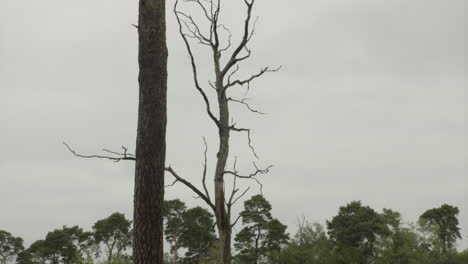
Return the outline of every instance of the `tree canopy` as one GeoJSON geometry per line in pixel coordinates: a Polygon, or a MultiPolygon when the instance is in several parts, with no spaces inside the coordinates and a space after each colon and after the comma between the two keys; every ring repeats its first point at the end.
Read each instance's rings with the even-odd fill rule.
{"type": "MultiPolygon", "coordinates": [[[[380,213],[358,201],[353,201],[339,208],[338,213],[323,225],[319,223],[313,223],[304,218],[299,221],[296,233],[290,238],[286,231],[287,227],[272,215],[272,204],[262,195],[255,195],[244,202],[244,209],[240,214],[240,228],[235,237],[234,264],[464,264],[468,263],[468,249],[457,251],[456,243],[460,233],[458,218],[459,210],[456,206],[446,205],[425,211],[420,217],[420,221],[414,224],[403,221],[401,214],[395,210],[384,208],[380,213]],[[448,251],[443,251],[444,242],[448,251]],[[445,232],[452,235],[440,235],[445,232]],[[451,239],[448,244],[447,237],[451,239]]],[[[130,247],[132,239],[132,222],[119,212],[97,221],[88,232],[77,226],[59,228],[48,232],[44,238],[33,242],[27,249],[23,248],[21,238],[15,237],[6,231],[0,229],[0,248],[1,264],[132,264],[130,247]]],[[[208,209],[197,206],[189,207],[180,199],[164,201],[164,221],[165,237],[170,245],[164,259],[164,264],[220,264],[219,237],[215,230],[215,218],[208,209]]]]}
{"type": "Polygon", "coordinates": [[[2,230],[0,230],[0,263],[5,264],[18,256],[19,253],[24,249],[23,244],[23,240],[22,238],[13,236],[12,234],[6,231],[2,230]]]}

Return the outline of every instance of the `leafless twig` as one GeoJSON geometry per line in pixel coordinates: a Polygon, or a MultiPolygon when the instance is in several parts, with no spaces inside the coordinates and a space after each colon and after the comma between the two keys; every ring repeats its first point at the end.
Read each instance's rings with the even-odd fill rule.
{"type": "Polygon", "coordinates": [[[183,30],[181,18],[179,16],[180,12],[178,11],[177,10],[178,0],[176,0],[174,6],[174,13],[178,22],[179,26],[179,32],[183,39],[190,57],[191,64],[193,73],[193,77],[196,88],[198,90],[202,97],[206,105],[206,110],[209,116],[218,127],[220,127],[220,125],[219,121],[214,115],[211,110],[211,108],[209,100],[205,92],[201,87],[198,80],[197,67],[195,61],[194,55],[193,55],[191,47],[187,39],[187,34],[185,34],[183,30]]]}
{"type": "Polygon", "coordinates": [[[247,134],[248,143],[249,147],[251,150],[254,156],[258,159],[259,159],[259,157],[256,152],[254,146],[253,148],[251,137],[251,133],[250,135],[251,130],[246,128],[238,128],[234,126],[236,125],[232,125],[231,124],[230,129],[237,132],[246,132],[247,134]]]}
{"type": "Polygon", "coordinates": [[[207,156],[208,146],[205,137],[203,137],[204,144],[205,146],[204,156],[204,160],[203,167],[204,165],[203,172],[202,182],[205,193],[208,199],[211,200],[210,197],[206,184],[207,166],[207,156]]]}
{"type": "Polygon", "coordinates": [[[63,142],[63,143],[70,152],[75,156],[83,158],[90,158],[107,159],[116,162],[118,162],[122,160],[131,160],[135,162],[136,158],[134,154],[127,153],[127,148],[126,148],[122,146],[124,152],[122,153],[117,152],[108,150],[103,148],[103,152],[106,152],[114,155],[115,156],[101,155],[83,155],[78,153],[67,144],[67,143],[63,142]]]}

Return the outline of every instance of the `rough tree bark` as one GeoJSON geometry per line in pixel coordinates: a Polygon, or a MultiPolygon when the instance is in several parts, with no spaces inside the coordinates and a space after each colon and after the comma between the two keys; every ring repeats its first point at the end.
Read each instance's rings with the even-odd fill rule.
{"type": "Polygon", "coordinates": [[[139,77],[139,98],[136,149],[136,154],[128,153],[124,146],[121,153],[104,149],[105,155],[81,155],[64,142],[64,144],[71,153],[77,157],[88,158],[108,159],[115,162],[123,160],[135,161],[134,210],[133,223],[134,227],[133,248],[133,259],[135,264],[163,264],[163,212],[166,141],[166,133],[167,113],[166,109],[167,95],[167,56],[165,10],[165,0],[139,0],[139,6],[138,29],[139,42],[138,49],[139,77]]]}
{"type": "Polygon", "coordinates": [[[163,264],[163,209],[166,142],[166,130],[167,114],[166,110],[167,86],[167,57],[165,11],[165,0],[140,0],[138,25],[139,45],[138,57],[139,69],[139,100],[136,151],[134,202],[134,225],[133,258],[135,264],[163,264]]]}

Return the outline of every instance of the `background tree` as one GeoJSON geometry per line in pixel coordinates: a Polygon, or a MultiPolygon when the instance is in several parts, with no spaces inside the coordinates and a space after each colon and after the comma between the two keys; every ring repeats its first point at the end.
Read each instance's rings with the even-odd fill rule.
{"type": "Polygon", "coordinates": [[[424,212],[420,217],[420,222],[422,226],[432,230],[438,239],[437,241],[441,246],[441,253],[445,255],[454,250],[454,245],[456,240],[461,237],[458,219],[459,209],[456,207],[449,205],[445,204],[440,207],[431,209],[424,212]]]}
{"type": "Polygon", "coordinates": [[[22,264],[48,263],[52,264],[65,263],[83,263],[83,260],[80,254],[79,245],[83,238],[81,235],[84,231],[77,226],[69,227],[64,226],[62,229],[58,229],[48,232],[44,240],[39,240],[31,244],[31,246],[20,254],[18,262],[22,264]]]}
{"type": "Polygon", "coordinates": [[[423,253],[419,247],[417,233],[410,227],[403,226],[400,213],[389,209],[384,209],[382,216],[389,230],[389,234],[385,237],[381,237],[377,254],[376,264],[404,264],[417,263],[421,258],[421,253],[423,253]]]}
{"type": "Polygon", "coordinates": [[[24,250],[23,244],[23,240],[22,238],[13,236],[12,234],[4,230],[0,230],[0,263],[5,264],[9,261],[10,261],[16,258],[21,251],[24,250]]]}
{"type": "Polygon", "coordinates": [[[122,253],[131,246],[132,242],[131,235],[131,221],[126,219],[124,215],[120,213],[114,213],[106,218],[97,221],[93,226],[94,235],[94,239],[97,244],[104,244],[107,252],[107,263],[110,264],[112,263],[114,257],[118,257],[116,258],[122,257],[122,253]],[[117,254],[114,256],[114,252],[117,254]]]}
{"type": "Polygon", "coordinates": [[[204,263],[208,256],[209,251],[216,239],[214,231],[215,224],[213,215],[205,209],[200,207],[193,207],[182,213],[183,225],[183,231],[180,240],[180,245],[188,249],[181,263],[192,264],[199,264],[204,263]]]}
{"type": "Polygon", "coordinates": [[[87,264],[93,264],[94,262],[94,257],[98,257],[100,253],[99,245],[95,241],[93,232],[82,232],[82,233],[78,235],[78,248],[81,259],[80,263],[87,264]]]}
{"type": "Polygon", "coordinates": [[[287,243],[288,237],[286,233],[286,226],[282,224],[276,219],[273,218],[271,214],[271,204],[261,195],[256,195],[244,202],[244,210],[239,214],[242,218],[242,223],[246,226],[235,236],[235,247],[239,252],[235,257],[242,263],[250,263],[254,264],[263,263],[274,254],[278,252],[283,245],[287,243]]]}
{"type": "Polygon", "coordinates": [[[463,264],[468,263],[468,249],[466,249],[462,252],[459,252],[453,259],[453,263],[456,264],[463,264]]]}
{"type": "Polygon", "coordinates": [[[170,263],[204,263],[207,259],[216,239],[214,228],[215,225],[213,215],[205,209],[200,207],[196,207],[188,209],[184,203],[178,199],[164,201],[165,229],[165,236],[167,240],[171,245],[171,251],[172,255],[170,259],[170,263]],[[179,259],[177,252],[180,248],[184,248],[187,250],[184,258],[179,259]]]}
{"type": "Polygon", "coordinates": [[[370,263],[370,259],[374,256],[376,243],[378,238],[389,234],[388,228],[382,216],[368,206],[362,206],[361,201],[354,201],[344,206],[340,207],[338,215],[334,216],[332,220],[327,222],[328,234],[335,245],[341,258],[341,263],[352,264],[350,263],[363,264],[370,263]]]}
{"type": "Polygon", "coordinates": [[[237,78],[236,74],[240,69],[239,63],[251,57],[251,50],[247,47],[254,33],[254,23],[252,17],[252,11],[256,0],[244,0],[246,11],[240,42],[236,45],[231,45],[231,31],[220,21],[221,7],[220,0],[211,0],[207,1],[195,0],[184,1],[198,7],[201,12],[201,17],[206,21],[197,23],[195,19],[196,15],[186,13],[180,10],[178,6],[179,0],[175,1],[174,11],[179,25],[179,31],[189,54],[195,88],[200,94],[205,104],[207,114],[216,127],[219,142],[215,168],[213,177],[214,181],[214,200],[212,200],[206,186],[206,161],[204,172],[202,177],[203,191],[184,179],[169,167],[168,171],[178,180],[194,191],[199,197],[203,199],[213,211],[215,216],[219,238],[221,263],[230,264],[232,257],[231,249],[232,237],[232,228],[235,223],[231,222],[231,209],[233,205],[245,192],[239,193],[235,182],[236,178],[253,179],[260,174],[267,173],[269,168],[259,169],[254,162],[255,171],[249,174],[243,175],[237,173],[234,162],[232,171],[226,170],[230,152],[230,142],[231,132],[241,132],[247,135],[249,145],[254,155],[258,158],[251,144],[250,129],[239,127],[233,122],[230,112],[230,104],[239,104],[244,106],[253,113],[261,113],[249,105],[246,101],[246,97],[237,98],[230,92],[239,87],[243,87],[246,95],[252,82],[267,72],[275,71],[278,69],[263,68],[257,73],[245,78],[237,78]],[[211,51],[214,73],[214,80],[209,81],[209,88],[204,87],[199,81],[197,64],[190,39],[207,47],[211,51]],[[231,194],[227,194],[225,190],[226,185],[225,176],[232,176],[234,180],[231,194]],[[209,99],[212,97],[207,94],[208,89],[215,91],[215,100],[209,99]],[[222,56],[227,58],[221,61],[222,56]],[[206,29],[201,25],[207,25],[206,29]]]}
{"type": "Polygon", "coordinates": [[[291,242],[280,252],[277,262],[279,264],[331,264],[335,263],[334,255],[332,254],[333,250],[333,243],[328,238],[325,229],[321,224],[315,223],[311,223],[303,219],[299,224],[297,232],[291,242]]]}
{"type": "Polygon", "coordinates": [[[44,264],[49,260],[53,261],[54,260],[50,257],[51,253],[49,249],[45,246],[45,241],[43,240],[37,240],[30,245],[29,248],[23,251],[18,255],[18,259],[17,259],[19,264],[44,264]]]}
{"type": "Polygon", "coordinates": [[[267,235],[266,239],[267,243],[266,245],[268,250],[266,255],[271,263],[275,262],[280,253],[282,249],[288,242],[290,236],[286,232],[287,226],[283,224],[277,219],[272,219],[267,226],[267,235]]]}
{"type": "Polygon", "coordinates": [[[182,214],[186,211],[187,208],[184,202],[177,199],[172,200],[164,201],[164,211],[165,227],[164,232],[166,240],[170,243],[170,250],[172,254],[171,259],[174,264],[178,263],[178,251],[181,246],[180,239],[184,231],[182,214]]]}
{"type": "MultiPolygon", "coordinates": [[[[367,206],[363,206],[358,202],[352,202],[342,207],[333,220],[347,225],[340,225],[341,234],[350,240],[360,236],[365,238],[354,247],[340,245],[327,234],[323,226],[317,223],[313,224],[304,219],[300,222],[294,238],[287,243],[286,227],[271,216],[271,205],[262,195],[256,195],[245,202],[247,208],[240,215],[247,224],[236,238],[236,242],[243,243],[241,249],[245,249],[243,259],[235,258],[235,264],[250,264],[255,262],[269,264],[346,264],[361,263],[384,264],[466,264],[468,259],[468,250],[456,251],[455,246],[448,256],[441,255],[441,243],[434,227],[422,227],[409,223],[404,223],[399,213],[389,209],[384,209],[382,214],[372,213],[367,206]],[[373,232],[375,237],[372,257],[363,258],[361,247],[367,243],[368,234],[373,232]],[[258,236],[253,227],[258,227],[262,222],[259,245],[265,246],[265,250],[257,249],[257,252],[266,252],[255,260],[255,240],[258,236]],[[238,242],[238,236],[245,240],[238,242]],[[387,230],[379,233],[375,230],[387,230]],[[340,221],[335,220],[340,216],[340,221]]],[[[177,199],[165,202],[166,225],[170,216],[174,219],[173,233],[185,255],[176,261],[180,264],[219,264],[219,242],[214,233],[215,222],[213,215],[206,209],[199,207],[187,208],[183,202],[177,199]]],[[[70,227],[65,226],[47,233],[46,238],[34,242],[27,249],[17,253],[16,264],[82,264],[107,263],[108,259],[102,261],[99,257],[99,247],[95,239],[95,232],[87,232],[76,226],[70,227]]],[[[131,256],[123,254],[113,254],[112,264],[132,264],[131,256]]],[[[0,235],[0,245],[5,245],[5,241],[12,241],[4,238],[13,237],[4,230],[0,235]]],[[[112,214],[123,220],[113,222],[123,222],[126,227],[130,222],[124,218],[122,214],[112,214]]],[[[165,254],[165,264],[175,263],[170,254],[165,254]]],[[[99,223],[109,223],[109,217],[96,222],[99,223]]],[[[12,249],[10,247],[0,247],[3,251],[12,249]]]]}

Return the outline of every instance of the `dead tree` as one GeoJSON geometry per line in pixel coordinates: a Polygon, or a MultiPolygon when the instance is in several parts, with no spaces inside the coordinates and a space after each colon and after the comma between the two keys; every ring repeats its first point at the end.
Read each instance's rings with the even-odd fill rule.
{"type": "Polygon", "coordinates": [[[231,222],[231,208],[248,190],[238,193],[239,189],[236,185],[236,180],[240,178],[256,180],[257,175],[267,173],[271,166],[263,169],[258,168],[255,164],[253,173],[246,175],[239,174],[236,169],[236,160],[233,165],[234,169],[230,171],[226,169],[230,152],[230,138],[231,132],[246,133],[248,144],[256,158],[257,156],[251,142],[250,129],[239,127],[231,121],[230,110],[230,103],[242,104],[253,113],[262,114],[248,104],[246,97],[236,98],[230,95],[230,89],[244,87],[247,93],[252,82],[266,73],[279,70],[267,67],[263,68],[258,72],[244,79],[235,77],[240,68],[239,63],[248,59],[252,55],[248,45],[255,31],[255,22],[252,17],[252,11],[256,0],[243,0],[246,10],[246,15],[243,24],[243,32],[239,43],[233,47],[231,40],[231,31],[220,21],[221,7],[220,0],[182,0],[186,3],[196,5],[205,22],[195,21],[194,15],[179,10],[179,0],[176,0],[173,10],[177,19],[180,34],[185,44],[188,53],[193,74],[194,85],[200,94],[206,107],[206,111],[218,131],[219,147],[216,158],[216,165],[214,175],[214,202],[211,198],[206,185],[206,148],[205,152],[205,167],[202,177],[203,192],[181,177],[170,167],[166,168],[176,179],[194,191],[215,213],[217,228],[220,244],[220,252],[223,264],[230,264],[232,257],[231,251],[232,229],[237,220],[231,222]],[[211,100],[207,94],[208,88],[202,86],[199,80],[196,58],[193,52],[192,40],[211,49],[215,79],[208,84],[215,91],[217,100],[211,100]],[[225,176],[233,176],[232,188],[229,194],[225,190],[225,176]],[[227,61],[223,65],[221,57],[227,57],[227,61]],[[222,34],[227,35],[227,39],[222,42],[222,34]],[[216,105],[218,112],[217,116],[213,111],[216,105]],[[204,29],[202,25],[209,25],[204,29]]]}

